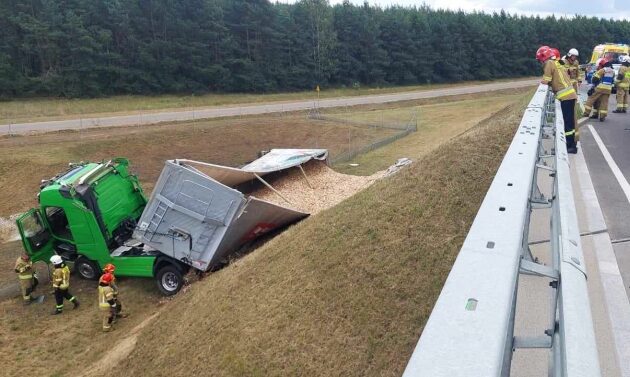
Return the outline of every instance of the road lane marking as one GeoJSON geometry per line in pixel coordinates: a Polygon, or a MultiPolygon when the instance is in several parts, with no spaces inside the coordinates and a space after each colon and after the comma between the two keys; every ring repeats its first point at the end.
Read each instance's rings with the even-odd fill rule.
{"type": "MultiPolygon", "coordinates": [[[[594,254],[596,259],[604,302],[610,323],[617,365],[620,370],[619,377],[630,377],[630,363],[626,362],[630,359],[630,304],[609,234],[606,232],[593,235],[583,240],[583,248],[587,248],[586,256],[594,254]]],[[[586,222],[590,227],[601,228],[605,223],[602,212],[583,153],[583,148],[580,149],[572,161],[576,172],[578,190],[580,194],[586,222]]],[[[601,140],[595,131],[591,129],[594,136],[600,143],[601,140]]],[[[606,346],[605,341],[603,345],[598,342],[598,346],[606,346]]]]}
{"type": "Polygon", "coordinates": [[[612,157],[599,135],[596,131],[593,126],[589,124],[588,127],[592,134],[602,154],[612,171],[627,199],[630,204],[630,184],[626,179],[618,166],[612,157]]]}

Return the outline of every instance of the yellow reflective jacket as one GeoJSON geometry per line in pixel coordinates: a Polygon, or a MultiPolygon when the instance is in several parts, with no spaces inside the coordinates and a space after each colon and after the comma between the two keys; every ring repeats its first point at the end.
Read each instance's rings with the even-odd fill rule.
{"type": "Polygon", "coordinates": [[[32,269],[33,264],[32,261],[25,261],[20,257],[16,260],[15,266],[15,270],[21,280],[24,279],[24,280],[33,278],[33,267],[32,269]]]}
{"type": "Polygon", "coordinates": [[[99,309],[106,310],[116,306],[116,304],[110,305],[109,301],[114,299],[114,290],[109,286],[103,286],[99,285],[98,289],[99,301],[99,309]]]}
{"type": "Polygon", "coordinates": [[[600,80],[596,88],[596,92],[611,93],[612,87],[614,80],[614,69],[610,67],[604,67],[596,72],[593,77],[595,77],[600,80]]]}
{"type": "Polygon", "coordinates": [[[565,58],[566,59],[562,59],[563,65],[564,67],[567,71],[569,77],[572,83],[576,83],[580,82],[584,80],[584,73],[580,70],[579,63],[577,59],[572,63],[567,59],[565,58]]]}
{"type": "Polygon", "coordinates": [[[52,275],[52,282],[53,288],[67,289],[69,288],[70,274],[69,268],[65,265],[61,265],[63,267],[55,268],[52,275]]]}
{"type": "Polygon", "coordinates": [[[542,81],[550,85],[552,90],[555,94],[557,99],[561,101],[568,100],[577,99],[577,95],[573,87],[567,72],[558,61],[551,59],[545,62],[543,66],[543,76],[542,81]]]}
{"type": "Polygon", "coordinates": [[[630,88],[630,67],[626,66],[621,66],[618,72],[616,83],[619,88],[628,89],[630,88]]]}

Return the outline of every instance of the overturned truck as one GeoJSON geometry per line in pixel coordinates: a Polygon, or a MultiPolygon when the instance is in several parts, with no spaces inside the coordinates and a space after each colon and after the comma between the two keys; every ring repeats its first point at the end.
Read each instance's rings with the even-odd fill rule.
{"type": "Polygon", "coordinates": [[[154,277],[161,292],[167,295],[177,294],[184,282],[183,276],[192,268],[206,272],[221,263],[241,246],[264,234],[305,218],[310,213],[285,206],[289,201],[264,178],[298,169],[307,183],[308,179],[301,165],[317,160],[325,163],[328,155],[325,149],[276,149],[240,169],[188,160],[168,160],[148,201],[136,177],[129,173],[127,159],[114,159],[106,162],[72,164],[69,169],[42,183],[38,196],[39,206],[20,216],[16,221],[24,248],[34,262],[47,261],[54,254],[60,255],[67,262],[74,264],[74,270],[86,279],[97,279],[104,264],[115,263],[117,276],[154,277]],[[251,190],[252,182],[257,182],[282,200],[283,205],[255,197],[251,190]]]}
{"type": "Polygon", "coordinates": [[[328,152],[323,149],[301,150],[276,149],[255,161],[240,168],[233,168],[188,160],[167,161],[134,233],[134,238],[194,268],[205,271],[220,263],[240,246],[268,232],[300,220],[310,214],[247,195],[239,190],[239,186],[253,180],[259,181],[272,190],[272,186],[264,180],[263,176],[297,166],[303,172],[301,165],[313,159],[326,160],[328,152]]]}

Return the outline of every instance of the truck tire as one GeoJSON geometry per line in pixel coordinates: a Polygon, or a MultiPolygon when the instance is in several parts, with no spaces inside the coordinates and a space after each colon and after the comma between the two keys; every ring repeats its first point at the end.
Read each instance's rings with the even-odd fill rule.
{"type": "Polygon", "coordinates": [[[166,265],[158,270],[156,277],[156,281],[159,289],[161,293],[167,296],[175,295],[182,288],[184,284],[184,280],[183,275],[179,268],[173,265],[166,265]]]}
{"type": "Polygon", "coordinates": [[[100,270],[97,264],[90,260],[85,257],[81,256],[75,262],[74,266],[75,270],[83,279],[90,280],[97,280],[100,274],[100,270]]]}

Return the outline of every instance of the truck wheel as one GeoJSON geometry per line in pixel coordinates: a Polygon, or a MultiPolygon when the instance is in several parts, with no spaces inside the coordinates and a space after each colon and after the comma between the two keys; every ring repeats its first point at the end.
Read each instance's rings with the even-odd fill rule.
{"type": "Polygon", "coordinates": [[[82,278],[89,280],[96,280],[99,275],[99,269],[96,263],[84,257],[79,257],[75,263],[75,269],[82,278]]]}
{"type": "Polygon", "coordinates": [[[184,284],[184,281],[182,273],[176,266],[170,265],[166,265],[160,269],[156,275],[156,279],[158,287],[162,294],[169,296],[176,294],[180,290],[184,284]]]}

